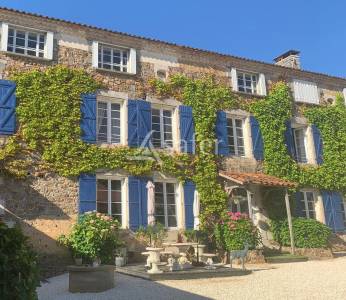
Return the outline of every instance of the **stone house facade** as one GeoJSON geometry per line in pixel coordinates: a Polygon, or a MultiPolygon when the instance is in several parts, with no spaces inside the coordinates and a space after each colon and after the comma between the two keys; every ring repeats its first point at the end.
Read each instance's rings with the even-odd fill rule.
{"type": "MultiPolygon", "coordinates": [[[[107,87],[91,99],[98,114],[95,120],[95,135],[84,139],[91,138],[95,142],[109,146],[131,145],[129,129],[130,103],[133,99],[149,108],[151,128],[157,132],[152,141],[160,149],[164,143],[170,143],[174,150],[180,151],[180,140],[182,136],[182,121],[184,110],[176,99],[157,99],[147,91],[148,80],[154,77],[164,79],[175,73],[182,73],[196,78],[205,74],[210,74],[245,98],[260,99],[265,96],[272,83],[278,80],[286,80],[291,86],[296,103],[320,104],[333,102],[337,93],[346,93],[346,79],[300,70],[299,52],[290,51],[276,59],[276,63],[272,64],[169,43],[47,17],[1,8],[0,13],[1,30],[0,59],[0,79],[7,80],[11,70],[43,69],[58,64],[85,69],[107,87]]],[[[0,196],[3,218],[14,220],[21,223],[25,231],[31,238],[36,249],[47,259],[63,251],[55,242],[57,236],[68,231],[80,213],[89,209],[95,209],[112,214],[119,218],[124,228],[139,227],[145,221],[141,211],[132,212],[133,198],[138,198],[134,189],[144,189],[146,182],[131,177],[122,170],[112,170],[78,178],[65,178],[52,174],[31,175],[25,180],[2,177],[0,183],[0,196]]],[[[265,226],[268,217],[262,202],[264,195],[261,185],[251,185],[245,192],[233,175],[262,173],[261,159],[257,144],[258,126],[247,111],[226,111],[224,116],[227,126],[228,153],[224,156],[222,165],[225,172],[233,176],[223,177],[237,193],[235,202],[230,196],[230,210],[249,213],[260,227],[264,238],[269,240],[270,236],[265,226]]],[[[153,174],[152,179],[159,198],[156,219],[173,230],[195,226],[191,206],[186,205],[194,199],[194,186],[185,186],[167,174],[153,174]]],[[[302,215],[314,218],[331,226],[334,231],[342,231],[346,229],[344,202],[338,193],[331,192],[325,195],[320,191],[308,187],[300,191],[298,199],[302,215]],[[325,197],[334,203],[331,221],[325,210],[325,197]]],[[[303,117],[297,115],[291,122],[293,144],[300,163],[319,164],[314,130],[303,117]]],[[[5,142],[11,132],[2,132],[1,139],[5,142]]]]}

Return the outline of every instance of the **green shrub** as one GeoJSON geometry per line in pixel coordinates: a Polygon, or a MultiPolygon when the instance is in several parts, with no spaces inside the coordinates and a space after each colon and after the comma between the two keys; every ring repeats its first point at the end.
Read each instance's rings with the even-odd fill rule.
{"type": "Polygon", "coordinates": [[[248,217],[246,214],[237,213],[233,213],[229,212],[215,227],[215,237],[218,248],[228,251],[234,250],[238,250],[243,249],[245,244],[248,244],[250,248],[254,248],[261,244],[261,237],[257,227],[253,225],[252,221],[248,217]]]}
{"type": "Polygon", "coordinates": [[[94,212],[88,212],[80,216],[79,222],[74,225],[71,232],[68,236],[63,235],[59,237],[58,242],[63,245],[64,245],[70,249],[74,257],[81,257],[84,261],[89,262],[96,258],[100,258],[101,262],[105,264],[114,264],[115,250],[122,245],[119,239],[118,231],[119,227],[118,221],[113,219],[109,216],[94,212]]]}
{"type": "Polygon", "coordinates": [[[145,228],[141,226],[138,230],[137,229],[136,236],[137,238],[148,246],[153,247],[158,247],[162,246],[162,243],[164,239],[167,235],[167,231],[165,227],[161,224],[159,223],[154,224],[156,225],[149,225],[145,228]]]}
{"type": "Polygon", "coordinates": [[[186,238],[187,242],[193,242],[204,243],[204,244],[208,242],[208,236],[206,232],[201,230],[200,230],[189,229],[185,230],[183,234],[186,238]]]}
{"type": "MultiPolygon", "coordinates": [[[[299,248],[324,248],[328,246],[328,239],[331,234],[331,230],[325,225],[319,222],[314,219],[298,218],[292,218],[293,229],[293,233],[295,246],[299,248]]],[[[274,240],[283,246],[290,246],[290,240],[289,229],[287,220],[271,220],[271,229],[273,236],[274,240]]]]}
{"type": "Polygon", "coordinates": [[[37,257],[28,243],[27,239],[18,227],[13,228],[9,228],[4,223],[0,221],[0,299],[21,299],[26,300],[37,299],[36,288],[39,284],[39,275],[37,263],[37,257]]]}

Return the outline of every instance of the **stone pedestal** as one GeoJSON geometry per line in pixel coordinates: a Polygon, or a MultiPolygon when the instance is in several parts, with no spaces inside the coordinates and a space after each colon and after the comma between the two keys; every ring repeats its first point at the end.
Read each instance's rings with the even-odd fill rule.
{"type": "Polygon", "coordinates": [[[68,266],[69,276],[69,292],[73,293],[102,292],[112,288],[114,288],[114,266],[110,265],[102,265],[97,267],[85,266],[68,266]]]}

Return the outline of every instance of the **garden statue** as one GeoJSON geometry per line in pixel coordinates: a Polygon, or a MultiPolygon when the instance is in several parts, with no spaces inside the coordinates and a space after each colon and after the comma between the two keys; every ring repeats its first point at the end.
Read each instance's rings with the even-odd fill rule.
{"type": "Polygon", "coordinates": [[[249,248],[249,247],[248,243],[245,243],[245,246],[243,250],[236,250],[230,251],[230,266],[232,269],[232,263],[233,259],[238,258],[240,258],[242,261],[242,268],[244,271],[245,267],[245,259],[247,255],[249,248]]]}

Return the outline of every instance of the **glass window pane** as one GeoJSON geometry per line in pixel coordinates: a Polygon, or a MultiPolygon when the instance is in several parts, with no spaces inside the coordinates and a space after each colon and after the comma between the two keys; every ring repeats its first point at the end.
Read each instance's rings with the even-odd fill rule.
{"type": "Polygon", "coordinates": [[[107,203],[108,201],[108,192],[106,191],[98,190],[97,193],[97,201],[99,202],[103,202],[107,203]]]}
{"type": "Polygon", "coordinates": [[[168,216],[168,227],[176,227],[177,225],[176,217],[174,216],[168,216]]]}
{"type": "Polygon", "coordinates": [[[99,203],[98,201],[97,206],[97,211],[104,214],[108,214],[108,204],[106,203],[99,203]]]}
{"type": "Polygon", "coordinates": [[[121,203],[112,203],[111,206],[111,214],[114,215],[121,215],[122,212],[121,207],[121,203]]]}
{"type": "Polygon", "coordinates": [[[108,190],[108,180],[104,179],[98,179],[97,182],[97,189],[100,190],[108,190]]]}

